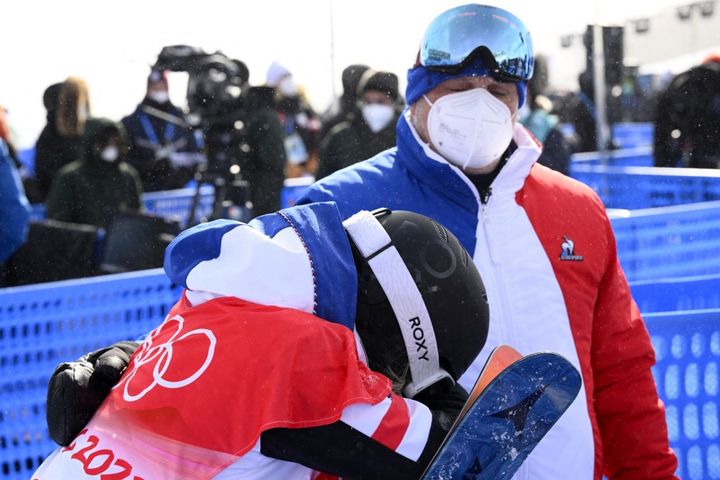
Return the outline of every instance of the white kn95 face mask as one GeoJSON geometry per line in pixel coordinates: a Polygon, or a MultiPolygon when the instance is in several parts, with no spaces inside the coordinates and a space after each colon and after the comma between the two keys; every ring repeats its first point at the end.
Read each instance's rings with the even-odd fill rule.
{"type": "Polygon", "coordinates": [[[452,164],[464,169],[478,169],[486,166],[499,159],[511,142],[513,133],[512,115],[508,107],[484,88],[476,88],[470,90],[446,95],[439,98],[433,103],[426,96],[422,97],[431,105],[427,121],[428,133],[432,144],[439,153],[452,164]]]}
{"type": "Polygon", "coordinates": [[[101,159],[109,163],[117,161],[119,157],[119,149],[115,146],[110,145],[106,147],[101,151],[100,156],[101,159]]]}
{"type": "Polygon", "coordinates": [[[373,133],[376,133],[388,126],[393,119],[394,115],[394,109],[392,105],[374,104],[369,104],[362,107],[362,115],[365,122],[373,133]]]}

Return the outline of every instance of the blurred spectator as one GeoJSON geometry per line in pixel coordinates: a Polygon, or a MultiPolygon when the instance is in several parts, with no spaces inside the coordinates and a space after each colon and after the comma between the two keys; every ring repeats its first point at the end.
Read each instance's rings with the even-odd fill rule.
{"type": "Polygon", "coordinates": [[[10,156],[8,146],[2,138],[0,138],[0,266],[4,263],[13,252],[26,240],[30,207],[24,192],[15,163],[10,156]]]}
{"type": "Polygon", "coordinates": [[[322,178],[340,169],[355,163],[372,157],[382,151],[395,146],[396,142],[395,126],[402,108],[398,103],[398,78],[395,74],[367,69],[363,75],[358,86],[357,94],[360,113],[337,125],[330,131],[321,144],[317,179],[322,178]]]}
{"type": "Polygon", "coordinates": [[[267,71],[267,85],[275,89],[275,108],[279,118],[285,134],[284,142],[286,155],[286,177],[290,178],[308,175],[314,175],[317,168],[317,161],[321,123],[319,117],[314,111],[296,84],[291,72],[285,67],[275,61],[267,71]]]}
{"type": "Polygon", "coordinates": [[[626,122],[643,122],[650,121],[647,117],[650,99],[646,98],[646,90],[644,89],[639,76],[639,66],[632,64],[626,64],[624,68],[624,75],[621,85],[621,92],[619,96],[619,121],[626,122]]]}
{"type": "Polygon", "coordinates": [[[122,211],[139,211],[141,206],[141,183],[137,171],[125,161],[127,153],[127,142],[124,129],[121,124],[105,119],[91,119],[86,122],[83,140],[83,149],[80,159],[63,167],[54,181],[47,202],[47,218],[69,222],[108,227],[115,214],[122,211]]]}
{"type": "Polygon", "coordinates": [[[639,122],[652,122],[654,121],[658,98],[662,91],[662,89],[658,83],[661,77],[655,74],[643,74],[638,76],[633,80],[638,92],[639,103],[636,118],[632,121],[639,122]]]}
{"type": "Polygon", "coordinates": [[[86,84],[81,78],[71,77],[64,82],[51,85],[44,93],[43,100],[47,113],[47,122],[36,144],[35,173],[41,198],[44,201],[48,194],[55,175],[61,167],[79,158],[81,151],[81,147],[85,123],[90,113],[90,108],[88,88],[86,84]]]}
{"type": "Polygon", "coordinates": [[[576,134],[578,138],[578,151],[584,152],[591,151],[597,151],[596,121],[597,116],[594,98],[594,88],[592,76],[586,71],[580,74],[578,79],[580,89],[568,105],[570,120],[574,126],[576,134]]]}
{"type": "Polygon", "coordinates": [[[146,95],[133,113],[121,120],[128,134],[129,148],[127,160],[138,172],[142,181],[144,191],[168,190],[183,187],[193,176],[196,165],[204,160],[199,143],[194,132],[185,121],[182,111],[170,102],[167,75],[161,71],[152,71],[148,77],[146,95]]]}
{"type": "Polygon", "coordinates": [[[720,131],[720,55],[711,55],[702,64],[676,76],[659,96],[655,120],[654,143],[655,166],[667,167],[720,168],[720,142],[718,138],[720,131]]]}
{"type": "Polygon", "coordinates": [[[362,76],[370,67],[362,64],[353,64],[345,68],[342,73],[342,78],[343,92],[341,96],[335,99],[328,109],[321,117],[322,127],[321,125],[320,141],[322,142],[326,136],[334,126],[351,118],[357,111],[357,90],[358,84],[362,76]]]}
{"type": "Polygon", "coordinates": [[[533,135],[537,140],[543,144],[543,149],[538,162],[564,174],[568,174],[572,146],[563,134],[559,127],[559,117],[553,114],[553,105],[551,101],[545,94],[548,84],[548,70],[547,61],[544,56],[538,55],[535,59],[535,68],[533,77],[528,81],[527,90],[527,111],[521,113],[520,121],[533,135]]]}

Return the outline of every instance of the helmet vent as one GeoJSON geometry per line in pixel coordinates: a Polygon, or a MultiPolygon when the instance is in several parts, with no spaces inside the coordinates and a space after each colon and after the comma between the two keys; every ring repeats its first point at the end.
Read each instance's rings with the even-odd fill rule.
{"type": "Polygon", "coordinates": [[[446,229],[441,225],[435,222],[432,222],[438,234],[446,244],[448,241],[448,235],[446,229]]]}

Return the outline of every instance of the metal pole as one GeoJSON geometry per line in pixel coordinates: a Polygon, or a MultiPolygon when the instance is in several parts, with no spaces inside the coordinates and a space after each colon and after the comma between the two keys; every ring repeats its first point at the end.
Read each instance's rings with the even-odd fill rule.
{"type": "Polygon", "coordinates": [[[594,100],[596,111],[596,129],[597,151],[601,153],[601,160],[606,158],[609,134],[609,130],[607,116],[605,69],[605,61],[603,41],[603,27],[597,23],[593,27],[593,68],[594,100]]]}
{"type": "Polygon", "coordinates": [[[333,5],[333,0],[329,0],[330,28],[330,59],[332,86],[333,98],[337,98],[338,96],[336,81],[335,60],[335,37],[334,32],[335,28],[333,5]]]}

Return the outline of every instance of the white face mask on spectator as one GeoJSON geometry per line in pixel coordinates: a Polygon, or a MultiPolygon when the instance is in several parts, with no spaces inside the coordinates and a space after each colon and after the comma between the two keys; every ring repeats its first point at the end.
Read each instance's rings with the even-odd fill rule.
{"type": "Polygon", "coordinates": [[[162,90],[156,90],[148,92],[147,96],[152,100],[160,104],[165,103],[169,101],[169,92],[162,90]]]}
{"type": "Polygon", "coordinates": [[[100,156],[101,159],[109,163],[116,162],[119,157],[119,149],[115,146],[111,145],[106,147],[101,151],[100,156]]]}
{"type": "Polygon", "coordinates": [[[484,167],[499,159],[511,142],[513,133],[512,115],[507,106],[484,88],[477,88],[465,91],[446,95],[439,98],[433,103],[426,96],[422,96],[431,106],[427,119],[428,133],[433,146],[444,158],[458,167],[476,169],[484,167]]]}
{"type": "Polygon", "coordinates": [[[279,92],[283,95],[287,97],[292,97],[297,95],[297,87],[292,77],[290,76],[286,76],[278,83],[277,88],[279,92]]]}
{"type": "Polygon", "coordinates": [[[362,107],[362,115],[365,122],[373,133],[377,133],[386,127],[392,120],[394,116],[394,109],[392,105],[376,104],[367,104],[362,107]]]}

